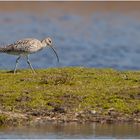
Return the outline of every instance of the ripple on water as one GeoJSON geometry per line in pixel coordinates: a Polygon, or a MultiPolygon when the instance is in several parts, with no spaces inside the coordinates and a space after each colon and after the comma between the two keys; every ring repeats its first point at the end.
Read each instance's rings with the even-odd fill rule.
{"type": "MultiPolygon", "coordinates": [[[[0,42],[7,44],[11,43],[19,39],[29,37],[34,37],[40,39],[50,36],[54,39],[55,43],[60,59],[60,66],[75,66],[98,67],[109,67],[123,70],[128,69],[140,69],[139,61],[140,57],[139,53],[140,51],[140,20],[135,18],[131,15],[127,15],[115,12],[113,13],[108,13],[94,12],[91,16],[87,17],[76,15],[62,13],[60,12],[59,16],[52,17],[47,14],[41,16],[28,13],[24,13],[20,12],[16,13],[0,13],[0,42]]],[[[58,67],[56,59],[52,51],[46,48],[45,50],[31,56],[31,60],[34,66],[37,68],[58,67]]],[[[0,65],[0,69],[10,69],[14,67],[16,57],[1,54],[0,65]]],[[[21,63],[20,66],[25,68],[25,63],[21,63]]]]}

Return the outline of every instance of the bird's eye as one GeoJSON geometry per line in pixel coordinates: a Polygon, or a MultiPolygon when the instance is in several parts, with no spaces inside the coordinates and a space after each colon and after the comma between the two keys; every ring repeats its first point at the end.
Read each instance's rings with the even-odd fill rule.
{"type": "Polygon", "coordinates": [[[49,41],[50,44],[51,42],[51,40],[47,40],[49,41]]]}

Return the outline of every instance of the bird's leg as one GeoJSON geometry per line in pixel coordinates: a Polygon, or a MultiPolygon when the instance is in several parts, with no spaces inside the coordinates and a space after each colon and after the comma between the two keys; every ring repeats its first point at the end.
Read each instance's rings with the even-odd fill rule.
{"type": "Polygon", "coordinates": [[[14,70],[14,75],[16,72],[16,71],[19,59],[22,57],[20,55],[16,60],[16,62],[14,70]]]}
{"type": "Polygon", "coordinates": [[[32,66],[30,61],[29,60],[28,54],[26,57],[27,58],[27,62],[29,65],[33,73],[36,73],[33,67],[32,66]]]}

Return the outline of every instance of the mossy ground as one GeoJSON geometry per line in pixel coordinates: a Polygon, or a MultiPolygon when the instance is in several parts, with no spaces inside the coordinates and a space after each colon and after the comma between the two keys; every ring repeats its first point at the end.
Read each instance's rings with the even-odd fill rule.
{"type": "Polygon", "coordinates": [[[79,67],[79,68],[70,67],[68,68],[54,68],[37,70],[37,74],[32,74],[30,70],[22,70],[18,71],[15,75],[13,73],[6,71],[0,71],[0,122],[3,123],[8,119],[9,115],[3,112],[19,113],[22,114],[28,114],[30,118],[30,116],[47,116],[48,112],[65,113],[63,114],[72,112],[75,113],[77,112],[91,110],[98,113],[103,116],[107,114],[109,109],[112,109],[119,113],[124,115],[126,114],[131,116],[134,114],[140,114],[140,71],[131,71],[123,72],[111,69],[105,69],[83,68],[79,67]]]}

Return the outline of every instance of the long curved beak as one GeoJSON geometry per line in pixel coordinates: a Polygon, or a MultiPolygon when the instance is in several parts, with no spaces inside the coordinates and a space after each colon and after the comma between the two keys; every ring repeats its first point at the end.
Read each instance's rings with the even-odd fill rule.
{"type": "Polygon", "coordinates": [[[57,53],[53,46],[50,46],[50,47],[53,51],[55,54],[57,58],[58,63],[59,62],[59,58],[57,53]]]}

